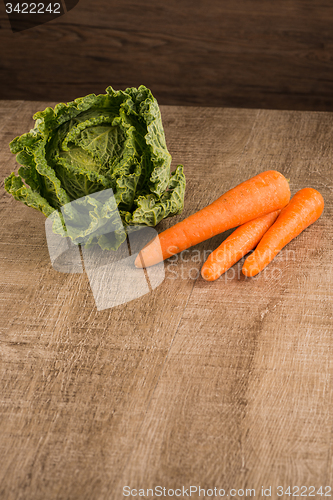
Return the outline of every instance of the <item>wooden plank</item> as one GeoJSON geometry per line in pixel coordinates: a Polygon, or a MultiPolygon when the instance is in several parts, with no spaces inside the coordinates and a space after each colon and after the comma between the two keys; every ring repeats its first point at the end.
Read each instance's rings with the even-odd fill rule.
{"type": "MultiPolygon", "coordinates": [[[[293,241],[263,273],[254,279],[246,279],[241,273],[241,263],[234,266],[229,273],[213,283],[205,283],[201,277],[195,280],[192,292],[151,400],[150,405],[123,475],[112,485],[119,498],[126,484],[134,488],[153,488],[158,484],[172,489],[194,485],[209,488],[254,488],[258,497],[262,486],[272,487],[272,498],[277,498],[277,486],[330,486],[332,457],[331,419],[332,405],[332,251],[332,152],[329,146],[333,120],[331,114],[261,111],[235,171],[235,176],[245,178],[264,169],[276,168],[290,178],[292,192],[309,185],[319,189],[324,196],[326,207],[322,218],[293,241]]],[[[216,240],[194,248],[186,257],[190,260],[196,250],[214,249],[220,241],[216,240]]],[[[180,284],[185,264],[179,259],[173,269],[180,284]]],[[[191,498],[201,498],[197,492],[191,498]]]]}
{"type": "Polygon", "coordinates": [[[20,107],[22,103],[19,101],[3,100],[2,102],[1,100],[0,117],[1,121],[0,122],[0,130],[4,128],[7,124],[9,120],[13,117],[15,113],[20,107]]]}
{"type": "MultiPolygon", "coordinates": [[[[166,268],[166,278],[163,284],[147,295],[111,310],[97,312],[86,275],[73,275],[56,272],[50,264],[44,230],[45,217],[16,201],[4,191],[1,184],[0,299],[0,328],[1,356],[0,375],[2,382],[0,413],[0,498],[32,500],[115,498],[109,487],[122,473],[135,442],[166,358],[193,287],[192,279],[174,280],[173,268],[166,268]]],[[[257,111],[209,110],[162,108],[168,144],[175,163],[184,162],[188,180],[185,211],[177,220],[209,202],[225,187],[221,179],[237,163],[249,139],[257,111]],[[215,177],[220,183],[211,184],[212,164],[215,177]],[[212,149],[221,145],[220,154],[212,155],[212,149]]],[[[50,103],[23,102],[0,132],[0,165],[2,178],[17,168],[15,157],[8,151],[8,141],[32,128],[32,114],[50,103]]],[[[173,224],[175,218],[164,221],[161,228],[173,224]]]]}
{"type": "Polygon", "coordinates": [[[0,38],[1,66],[1,80],[0,93],[2,98],[37,99],[67,101],[92,92],[103,92],[108,84],[118,89],[143,84],[149,86],[162,104],[192,105],[290,109],[333,110],[332,54],[333,40],[332,30],[333,8],[330,0],[323,0],[319,3],[308,0],[282,0],[278,3],[269,0],[263,4],[253,0],[192,2],[171,0],[167,3],[162,2],[123,0],[111,3],[105,0],[80,0],[79,4],[64,16],[44,25],[16,34],[11,33],[2,5],[0,38]]]}

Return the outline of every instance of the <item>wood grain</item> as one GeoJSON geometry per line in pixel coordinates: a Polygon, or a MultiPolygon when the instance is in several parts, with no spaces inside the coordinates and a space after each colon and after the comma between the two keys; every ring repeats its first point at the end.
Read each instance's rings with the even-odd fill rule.
{"type": "MultiPolygon", "coordinates": [[[[159,231],[211,202],[224,191],[263,170],[273,168],[289,177],[292,194],[308,185],[321,191],[325,200],[325,214],[295,240],[254,280],[240,274],[241,264],[237,264],[222,278],[210,284],[198,277],[204,254],[218,245],[226,235],[220,235],[165,263],[166,278],[163,283],[149,294],[124,305],[102,311],[96,309],[86,274],[57,273],[50,264],[44,230],[44,216],[12,199],[1,186],[0,205],[0,353],[1,402],[0,407],[0,498],[7,500],[117,500],[123,497],[123,486],[148,489],[159,485],[172,489],[196,485],[205,488],[255,488],[258,496],[262,485],[273,488],[273,499],[277,499],[276,486],[330,486],[332,465],[332,250],[332,150],[330,146],[333,115],[327,113],[163,106],[162,115],[168,145],[173,157],[173,166],[183,162],[187,178],[186,205],[183,214],[160,223],[159,231]]],[[[8,148],[8,141],[32,127],[32,113],[52,103],[7,101],[0,103],[0,160],[1,178],[18,168],[8,148]]]]}
{"type": "Polygon", "coordinates": [[[161,104],[316,110],[333,111],[333,79],[332,75],[333,47],[333,5],[331,1],[289,0],[257,2],[253,0],[209,0],[204,2],[187,0],[166,2],[149,0],[135,1],[80,0],[77,6],[64,16],[44,25],[19,33],[11,33],[3,3],[0,4],[0,66],[1,70],[0,97],[10,99],[50,100],[67,101],[92,92],[100,93],[110,84],[116,89],[144,84],[151,88],[161,104]]]}

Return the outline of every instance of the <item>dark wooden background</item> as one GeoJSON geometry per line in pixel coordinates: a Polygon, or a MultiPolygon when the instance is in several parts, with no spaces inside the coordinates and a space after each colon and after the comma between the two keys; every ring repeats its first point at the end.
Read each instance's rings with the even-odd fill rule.
{"type": "Polygon", "coordinates": [[[19,33],[12,33],[5,11],[4,2],[0,3],[0,99],[17,99],[66,101],[91,92],[103,92],[106,86],[111,85],[116,89],[144,84],[151,88],[161,104],[169,104],[314,110],[333,110],[333,0],[178,0],[81,0],[79,4],[64,16],[44,25],[19,33]]]}

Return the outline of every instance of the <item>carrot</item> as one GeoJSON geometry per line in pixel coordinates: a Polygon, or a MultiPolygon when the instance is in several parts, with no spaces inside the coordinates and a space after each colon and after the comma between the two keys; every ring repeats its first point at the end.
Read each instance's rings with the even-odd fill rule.
{"type": "Polygon", "coordinates": [[[281,210],[277,210],[239,226],[216,250],[211,253],[202,268],[201,273],[202,277],[208,281],[213,281],[217,279],[257,245],[265,233],[275,221],[281,210]]]}
{"type": "Polygon", "coordinates": [[[310,188],[306,188],[297,192],[290,202],[281,212],[276,221],[265,234],[259,243],[256,249],[245,261],[242,270],[243,274],[250,277],[254,276],[264,269],[283,248],[306,228],[317,220],[323,212],[324,206],[324,201],[322,195],[314,189],[310,188]]]}
{"type": "Polygon", "coordinates": [[[223,195],[211,204],[166,230],[159,235],[142,249],[135,261],[135,267],[148,267],[218,234],[286,206],[290,198],[290,191],[288,182],[282,174],[273,170],[262,173],[240,184],[223,195]]]}

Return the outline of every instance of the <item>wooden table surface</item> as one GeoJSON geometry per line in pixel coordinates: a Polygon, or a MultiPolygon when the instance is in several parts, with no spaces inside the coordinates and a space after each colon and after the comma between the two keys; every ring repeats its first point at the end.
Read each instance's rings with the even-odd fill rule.
{"type": "Polygon", "coordinates": [[[185,499],[191,485],[192,498],[209,498],[214,488],[226,490],[225,496],[242,489],[235,498],[250,497],[250,488],[261,498],[261,488],[271,488],[271,498],[291,498],[276,487],[307,487],[306,495],[321,487],[333,486],[333,442],[332,427],[333,405],[333,291],[332,287],[333,113],[180,107],[161,107],[168,146],[173,157],[173,167],[183,162],[187,178],[185,212],[160,224],[159,231],[212,202],[226,190],[264,170],[277,169],[290,179],[291,192],[310,186],[321,191],[326,203],[323,216],[287,246],[265,272],[253,279],[245,279],[238,264],[224,277],[210,284],[197,275],[206,251],[213,249],[227,236],[222,234],[194,248],[175,263],[165,261],[165,281],[152,292],[120,306],[98,312],[86,274],[68,274],[55,271],[51,265],[46,242],[43,215],[14,200],[3,190],[3,178],[18,167],[8,147],[9,140],[33,127],[32,114],[51,103],[15,101],[0,102],[0,155],[1,181],[0,214],[1,399],[0,410],[0,498],[7,500],[109,500],[126,498],[126,485],[149,498],[159,498],[158,490],[153,494],[146,489],[160,486],[185,499]]]}

